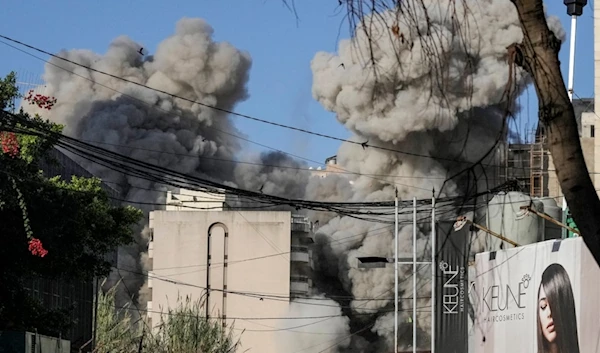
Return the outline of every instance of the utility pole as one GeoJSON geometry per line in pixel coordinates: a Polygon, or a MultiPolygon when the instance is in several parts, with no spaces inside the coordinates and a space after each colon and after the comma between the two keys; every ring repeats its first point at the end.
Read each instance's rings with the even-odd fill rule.
{"type": "Polygon", "coordinates": [[[417,260],[416,256],[417,250],[417,200],[415,196],[413,199],[413,353],[417,353],[417,303],[416,305],[417,297],[417,260]]]}
{"type": "Polygon", "coordinates": [[[432,217],[431,230],[431,278],[432,282],[431,287],[431,347],[430,349],[431,353],[434,353],[435,349],[435,323],[436,325],[435,317],[436,287],[436,235],[436,222],[435,205],[436,201],[435,194],[435,190],[433,190],[432,202],[431,219],[432,217]]]}
{"type": "Polygon", "coordinates": [[[394,353],[398,353],[398,303],[398,299],[399,281],[398,277],[399,273],[398,264],[399,241],[398,237],[399,225],[399,220],[398,197],[398,191],[396,187],[395,194],[395,234],[394,238],[395,244],[394,256],[395,280],[395,291],[394,289],[395,297],[394,325],[394,353]]]}
{"type": "MultiPolygon", "coordinates": [[[[413,199],[413,252],[412,257],[405,257],[399,258],[398,219],[398,198],[396,193],[395,204],[395,235],[394,258],[378,257],[373,256],[361,257],[357,257],[358,263],[358,268],[372,269],[373,268],[384,268],[393,262],[395,270],[395,277],[394,286],[395,292],[394,339],[394,353],[398,353],[398,280],[398,265],[413,265],[413,296],[412,294],[413,308],[412,320],[413,328],[413,353],[417,353],[417,265],[432,265],[432,280],[435,281],[435,241],[433,241],[432,250],[433,259],[425,261],[417,262],[417,200],[415,196],[413,199]]],[[[435,214],[432,214],[433,218],[432,225],[435,225],[435,214]]],[[[432,314],[434,312],[434,302],[432,302],[432,314]]],[[[435,227],[432,234],[435,238],[435,227]]],[[[436,288],[433,284],[432,288],[436,288]]],[[[434,297],[432,293],[432,301],[434,297]]]]}
{"type": "MultiPolygon", "coordinates": [[[[577,18],[582,15],[583,9],[587,3],[587,0],[564,0],[564,3],[567,7],[567,14],[571,16],[570,50],[569,53],[568,82],[568,95],[571,103],[573,99],[574,90],[574,77],[575,55],[576,36],[577,22],[577,18]]],[[[562,213],[562,223],[567,224],[567,209],[568,205],[563,192],[562,213]]],[[[563,227],[562,232],[562,238],[567,238],[567,231],[563,227]]]]}
{"type": "Polygon", "coordinates": [[[94,309],[93,326],[92,345],[92,349],[96,349],[97,331],[98,326],[97,324],[98,320],[97,316],[98,316],[99,294],[100,292],[99,279],[97,276],[95,279],[94,291],[95,289],[94,304],[94,309]]]}

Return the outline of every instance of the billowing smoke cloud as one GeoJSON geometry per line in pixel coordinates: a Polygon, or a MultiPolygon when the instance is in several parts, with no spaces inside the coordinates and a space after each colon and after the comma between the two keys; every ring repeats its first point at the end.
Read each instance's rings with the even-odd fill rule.
{"type": "MultiPolygon", "coordinates": [[[[264,193],[301,197],[308,177],[295,168],[300,167],[298,163],[278,153],[268,153],[250,158],[250,162],[291,166],[292,168],[263,167],[233,163],[243,149],[242,140],[235,136],[244,137],[225,113],[113,78],[58,59],[51,59],[44,72],[45,94],[56,97],[57,103],[52,111],[39,112],[46,118],[65,125],[65,133],[131,157],[172,170],[202,177],[255,191],[262,187],[264,193]]],[[[235,105],[249,97],[246,89],[251,61],[250,55],[227,43],[212,41],[213,30],[204,20],[185,18],[177,23],[175,33],[160,43],[152,56],[143,56],[138,51],[145,46],[125,36],[117,37],[104,55],[85,50],[61,51],[58,55],[80,64],[191,100],[232,111],[235,105]]],[[[100,165],[79,160],[89,171],[120,191],[125,199],[138,202],[163,203],[166,187],[140,178],[121,174],[100,165]]],[[[119,272],[114,274],[113,282],[123,276],[128,288],[122,300],[127,300],[128,292],[137,293],[145,280],[139,274],[146,271],[148,232],[144,225],[140,225],[135,245],[119,249],[119,272]]],[[[140,292],[139,305],[145,306],[145,286],[140,292]]],[[[37,112],[33,106],[26,106],[31,113],[37,112]]],[[[145,212],[157,207],[145,206],[145,212]]]]}
{"type": "Polygon", "coordinates": [[[341,348],[348,347],[351,341],[351,335],[348,334],[349,328],[349,319],[341,314],[342,312],[337,303],[332,300],[328,300],[321,296],[310,299],[304,299],[299,303],[291,302],[287,316],[288,318],[309,317],[318,317],[318,319],[297,319],[289,320],[283,319],[278,322],[277,327],[286,328],[276,335],[276,342],[281,352],[289,352],[293,351],[335,353],[341,348]]]}
{"type": "Polygon", "coordinates": [[[235,179],[240,187],[247,190],[260,191],[265,194],[274,195],[285,195],[285,197],[295,199],[300,199],[304,197],[304,186],[308,183],[309,175],[306,165],[292,159],[287,155],[281,152],[273,152],[269,153],[262,153],[258,156],[243,159],[253,161],[254,164],[240,164],[235,171],[235,179]]]}
{"type": "MultiPolygon", "coordinates": [[[[44,115],[52,120],[66,125],[66,133],[107,147],[160,166],[188,173],[197,172],[216,176],[232,174],[235,165],[201,157],[233,159],[241,147],[240,142],[229,134],[241,135],[224,113],[118,80],[54,58],[51,63],[72,71],[75,75],[48,63],[44,76],[48,94],[55,96],[58,101],[53,111],[44,115]]],[[[197,19],[183,19],[177,23],[175,34],[160,43],[154,56],[144,57],[137,52],[143,45],[123,36],[114,40],[105,54],[101,55],[85,50],[64,51],[58,55],[87,66],[189,99],[231,110],[237,102],[247,98],[246,84],[251,63],[249,54],[240,51],[229,44],[212,42],[213,30],[205,21],[197,19]]],[[[118,175],[101,166],[90,164],[87,168],[110,181],[120,178],[119,183],[138,183],[139,179],[118,175]]],[[[126,190],[133,194],[139,191],[126,190]]]]}
{"type": "MultiPolygon", "coordinates": [[[[499,181],[492,172],[487,180],[477,170],[478,181],[469,174],[445,183],[445,179],[479,160],[499,142],[505,141],[508,130],[506,118],[519,109],[513,100],[524,90],[530,79],[521,69],[515,69],[509,80],[508,47],[523,40],[514,4],[503,0],[485,0],[481,2],[424,0],[429,22],[429,32],[423,8],[414,5],[409,13],[383,12],[365,19],[369,33],[368,37],[360,24],[353,39],[341,41],[337,53],[317,53],[311,63],[313,74],[313,96],[326,109],[336,113],[337,119],[354,134],[353,141],[411,153],[398,153],[347,143],[342,144],[338,152],[338,162],[344,169],[365,174],[360,176],[346,175],[353,183],[339,181],[345,176],[310,179],[306,195],[323,200],[350,201],[369,201],[392,200],[396,187],[402,200],[430,198],[433,190],[440,196],[455,196],[467,191],[486,190],[499,181]],[[405,20],[409,16],[419,24],[419,28],[405,20]],[[427,55],[435,47],[435,61],[427,55]],[[375,66],[370,64],[371,57],[377,61],[375,66]],[[507,95],[509,88],[515,94],[507,95]]],[[[355,314],[364,314],[376,309],[392,309],[394,277],[391,269],[357,270],[357,256],[393,257],[393,228],[374,225],[348,217],[333,217],[328,223],[320,228],[317,237],[317,267],[326,279],[315,283],[325,291],[332,292],[332,281],[338,281],[337,290],[350,294],[355,298],[374,298],[370,301],[357,299],[352,302],[351,323],[359,321],[355,314]]],[[[417,318],[420,334],[419,345],[427,349],[430,317],[430,269],[427,265],[419,276],[417,306],[419,313],[417,318]]],[[[393,341],[393,314],[379,315],[370,331],[381,338],[369,338],[370,342],[384,341],[390,349],[393,341]]],[[[410,297],[412,293],[412,268],[400,267],[400,297],[410,297]]],[[[419,229],[417,248],[418,254],[428,255],[430,223],[428,219],[419,229]]],[[[412,226],[402,227],[399,234],[401,256],[412,254],[412,226]]],[[[404,323],[400,330],[400,342],[404,348],[412,343],[412,327],[404,323]]],[[[413,306],[412,300],[401,300],[402,322],[406,322],[413,306]]],[[[560,39],[565,35],[556,18],[548,21],[560,39]]],[[[499,164],[500,155],[492,152],[482,164],[499,164]]],[[[412,217],[404,214],[400,216],[400,223],[410,223],[412,217]]],[[[456,214],[447,213],[441,219],[452,219],[456,214]]],[[[370,352],[375,350],[358,348],[353,352],[370,352]]]]}

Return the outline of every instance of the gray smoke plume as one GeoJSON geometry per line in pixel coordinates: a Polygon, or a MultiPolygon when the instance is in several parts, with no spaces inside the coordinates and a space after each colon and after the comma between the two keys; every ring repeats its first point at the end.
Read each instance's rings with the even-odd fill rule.
{"type": "Polygon", "coordinates": [[[292,159],[287,155],[281,152],[274,152],[264,153],[264,152],[259,155],[243,159],[255,163],[253,164],[241,164],[236,167],[234,176],[238,186],[244,190],[260,191],[265,194],[282,196],[293,199],[300,199],[305,195],[304,187],[308,182],[310,176],[308,172],[305,164],[292,159]]]}
{"type": "MultiPolygon", "coordinates": [[[[44,67],[45,94],[56,97],[58,102],[51,111],[38,112],[47,119],[64,125],[66,134],[134,158],[169,169],[256,191],[264,184],[264,194],[291,196],[295,184],[305,185],[308,176],[294,169],[251,166],[233,163],[245,147],[237,136],[245,137],[234,126],[230,117],[222,112],[100,74],[88,69],[54,58],[44,67]]],[[[237,49],[228,43],[212,41],[213,30],[204,20],[185,18],[177,23],[175,33],[160,43],[152,56],[143,57],[138,52],[143,45],[125,36],[117,37],[104,55],[85,50],[61,51],[58,55],[80,64],[189,99],[232,111],[235,105],[249,97],[246,89],[251,61],[249,54],[237,49]]],[[[136,236],[136,244],[119,249],[118,268],[108,286],[122,277],[127,285],[126,291],[119,291],[121,301],[127,301],[130,294],[136,295],[141,287],[137,302],[141,308],[145,303],[146,286],[142,287],[145,278],[140,273],[146,272],[148,233],[147,226],[142,224],[136,236]]],[[[122,192],[124,200],[162,204],[167,187],[132,176],[124,175],[97,164],[78,159],[88,170],[122,192]]],[[[298,163],[278,153],[265,153],[250,162],[298,167],[298,163]]],[[[35,106],[25,106],[32,114],[37,112],[35,106]]],[[[142,206],[145,212],[151,211],[157,206],[142,206]]],[[[300,198],[303,193],[302,187],[293,194],[300,198]]]]}
{"type": "MultiPolygon", "coordinates": [[[[322,200],[351,201],[376,201],[393,199],[395,188],[402,200],[431,198],[433,189],[441,197],[488,189],[499,182],[493,168],[487,168],[489,180],[482,177],[481,168],[477,170],[478,181],[468,174],[445,183],[445,179],[480,159],[498,143],[505,141],[508,131],[507,116],[519,110],[513,99],[525,90],[530,78],[520,69],[515,69],[510,80],[507,47],[522,40],[523,36],[514,5],[506,0],[460,1],[423,0],[424,6],[413,6],[409,12],[384,11],[362,20],[351,40],[341,40],[337,53],[317,53],[311,63],[313,74],[313,96],[328,110],[336,113],[337,119],[354,134],[353,141],[411,153],[403,154],[347,143],[342,144],[338,152],[338,163],[344,169],[368,175],[355,176],[351,175],[310,179],[306,195],[322,200]],[[435,47],[435,61],[427,52],[435,47]],[[509,87],[514,94],[506,95],[509,87]]],[[[373,298],[373,301],[358,300],[352,301],[351,324],[361,321],[353,315],[393,308],[394,275],[391,269],[357,270],[357,256],[393,257],[393,227],[384,227],[347,217],[328,217],[330,222],[318,229],[316,265],[324,279],[315,283],[326,292],[334,290],[350,293],[354,298],[373,298]]],[[[430,267],[422,267],[418,283],[417,317],[420,334],[419,349],[429,345],[430,267]]],[[[393,314],[373,315],[376,320],[370,331],[378,336],[363,335],[372,343],[383,341],[391,350],[393,339],[393,314]]],[[[412,342],[412,328],[405,323],[413,307],[412,300],[401,300],[402,317],[399,340],[404,349],[412,342]]],[[[400,266],[400,297],[412,296],[412,267],[400,266]]],[[[412,255],[412,227],[401,225],[399,237],[401,256],[412,255]]],[[[417,251],[425,256],[429,254],[430,219],[419,227],[417,251]]],[[[549,18],[548,23],[562,41],[565,35],[557,18],[549,18]]],[[[498,165],[502,155],[492,152],[482,163],[498,165]]],[[[400,223],[411,223],[411,215],[401,214],[400,223]]],[[[440,219],[451,219],[457,215],[451,210],[440,219]]],[[[370,348],[355,348],[352,352],[375,352],[370,348]]],[[[430,211],[423,208],[420,217],[430,211]]]]}
{"type": "Polygon", "coordinates": [[[348,325],[349,319],[342,315],[342,311],[334,300],[327,300],[322,296],[318,296],[310,299],[302,299],[300,303],[291,302],[287,315],[288,318],[308,317],[318,317],[318,319],[299,319],[287,320],[284,318],[278,322],[277,327],[284,329],[275,336],[276,342],[281,352],[314,352],[333,353],[338,352],[339,349],[348,347],[351,341],[351,337],[348,333],[349,327],[348,325]]]}

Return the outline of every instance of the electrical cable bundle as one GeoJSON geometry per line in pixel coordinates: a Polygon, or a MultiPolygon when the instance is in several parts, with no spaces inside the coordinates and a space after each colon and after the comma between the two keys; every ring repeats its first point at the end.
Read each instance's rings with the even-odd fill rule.
{"type": "MultiPolygon", "coordinates": [[[[73,154],[109,169],[145,180],[178,188],[200,191],[216,194],[229,194],[264,205],[268,204],[293,207],[297,209],[307,209],[317,211],[334,212],[340,215],[345,216],[385,223],[394,222],[386,219],[393,214],[394,201],[370,202],[324,202],[299,199],[293,199],[246,190],[230,186],[208,179],[186,174],[171,170],[138,160],[50,130],[38,122],[22,116],[3,111],[0,126],[3,130],[35,136],[53,141],[59,147],[73,154]]],[[[464,205],[465,197],[449,197],[436,200],[439,208],[450,207],[454,208],[459,204],[464,205]]],[[[467,197],[468,200],[502,189],[506,183],[491,190],[467,197]]],[[[400,208],[412,208],[412,199],[400,202],[400,208]]],[[[418,200],[418,206],[425,206],[431,204],[429,199],[418,200]]]]}

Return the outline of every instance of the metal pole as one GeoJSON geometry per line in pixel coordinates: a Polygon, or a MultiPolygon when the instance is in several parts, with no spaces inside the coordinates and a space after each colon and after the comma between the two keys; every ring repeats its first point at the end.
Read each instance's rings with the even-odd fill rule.
{"type": "Polygon", "coordinates": [[[395,244],[395,250],[394,255],[395,259],[394,263],[395,273],[395,291],[394,289],[395,297],[394,325],[394,353],[398,353],[398,299],[399,281],[398,277],[399,273],[398,267],[399,245],[398,236],[399,220],[398,197],[398,193],[396,188],[395,203],[395,234],[394,238],[395,244]]]}
{"type": "MultiPolygon", "coordinates": [[[[568,79],[568,95],[571,102],[572,102],[574,92],[573,88],[574,84],[574,75],[575,53],[576,36],[577,22],[577,16],[572,14],[571,19],[571,28],[569,60],[568,79]]],[[[567,210],[568,206],[563,191],[562,214],[562,223],[566,224],[567,218],[566,220],[567,210]]],[[[562,238],[567,238],[567,230],[563,228],[562,231],[562,238]]]]}
{"type": "Polygon", "coordinates": [[[417,328],[417,306],[416,302],[417,298],[417,255],[416,257],[417,249],[417,200],[415,196],[413,199],[413,353],[417,353],[417,334],[416,330],[417,328]]]}
{"type": "Polygon", "coordinates": [[[577,16],[573,15],[571,18],[571,26],[570,47],[569,58],[568,81],[568,92],[569,98],[572,102],[573,97],[574,73],[575,48],[577,21],[577,16]]]}
{"type": "Polygon", "coordinates": [[[98,316],[99,294],[99,279],[100,278],[96,277],[94,286],[95,292],[94,312],[93,325],[92,347],[92,349],[96,349],[97,329],[98,316]]]}
{"type": "Polygon", "coordinates": [[[579,230],[572,228],[565,224],[563,224],[544,213],[541,213],[535,210],[528,206],[521,206],[522,211],[523,209],[535,214],[536,215],[544,219],[565,229],[579,236],[581,235],[579,230]]]}
{"type": "Polygon", "coordinates": [[[431,353],[434,353],[435,349],[435,317],[436,285],[436,250],[437,252],[436,243],[436,226],[435,203],[435,194],[432,198],[432,219],[431,242],[431,278],[432,282],[431,287],[431,349],[430,347],[431,353]]]}

